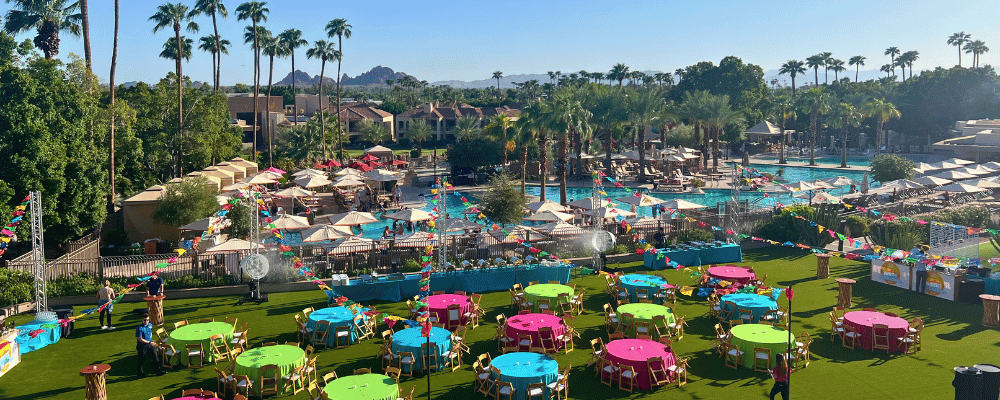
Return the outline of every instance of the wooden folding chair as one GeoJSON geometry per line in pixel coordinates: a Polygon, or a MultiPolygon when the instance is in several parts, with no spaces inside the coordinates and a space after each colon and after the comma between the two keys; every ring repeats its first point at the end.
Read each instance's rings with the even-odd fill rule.
{"type": "Polygon", "coordinates": [[[771,362],[771,354],[770,349],[764,348],[754,347],[754,371],[760,371],[765,372],[769,371],[771,362]]]}
{"type": "MultiPolygon", "coordinates": [[[[338,348],[346,348],[350,346],[352,341],[351,334],[351,328],[347,326],[339,326],[335,328],[335,346],[338,348]]],[[[323,343],[326,344],[325,335],[323,343]]]]}
{"type": "Polygon", "coordinates": [[[266,394],[272,393],[276,396],[280,393],[278,384],[280,376],[278,365],[271,364],[262,366],[259,370],[259,381],[261,386],[260,393],[261,397],[266,394]]]}
{"type": "Polygon", "coordinates": [[[437,352],[437,347],[435,343],[421,343],[421,349],[423,365],[423,370],[428,371],[428,373],[439,370],[441,365],[439,361],[439,356],[437,352]]]}
{"type": "Polygon", "coordinates": [[[331,325],[329,321],[319,321],[315,330],[313,331],[309,341],[311,345],[315,348],[320,346],[329,347],[328,341],[328,337],[331,329],[331,325]]]}
{"type": "Polygon", "coordinates": [[[857,345],[857,341],[861,339],[862,335],[855,330],[851,325],[843,324],[844,333],[842,339],[842,346],[854,350],[855,346],[857,345]],[[850,342],[850,345],[847,343],[850,342]]]}
{"type": "Polygon", "coordinates": [[[196,368],[204,366],[204,355],[205,353],[202,344],[198,343],[196,344],[189,344],[185,346],[186,351],[188,358],[188,368],[196,368]],[[196,366],[191,360],[196,357],[198,357],[199,362],[196,366]]]}
{"type": "Polygon", "coordinates": [[[726,354],[724,358],[724,364],[726,367],[730,367],[734,369],[738,369],[740,363],[745,352],[741,351],[738,347],[730,343],[726,343],[725,346],[726,354]]]}
{"type": "Polygon", "coordinates": [[[412,352],[407,352],[399,351],[399,363],[401,371],[400,376],[407,376],[412,377],[414,373],[415,366],[415,362],[416,358],[412,352]],[[407,365],[410,368],[406,368],[407,365]]]}
{"type": "Polygon", "coordinates": [[[872,350],[885,350],[887,353],[890,352],[889,331],[889,327],[885,324],[874,324],[872,332],[872,350]]]}
{"type": "Polygon", "coordinates": [[[684,358],[676,361],[675,364],[667,368],[667,370],[674,374],[678,387],[682,386],[687,383],[688,358],[684,358]]]}

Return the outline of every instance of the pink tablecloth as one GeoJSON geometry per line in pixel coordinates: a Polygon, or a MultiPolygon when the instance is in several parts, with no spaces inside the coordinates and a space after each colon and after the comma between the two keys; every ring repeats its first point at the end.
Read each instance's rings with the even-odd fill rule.
{"type": "MultiPolygon", "coordinates": [[[[554,335],[553,339],[565,333],[566,328],[562,318],[551,315],[549,314],[530,314],[518,315],[510,317],[507,321],[506,334],[512,338],[517,339],[519,334],[527,334],[531,336],[534,345],[541,347],[539,335],[539,329],[543,327],[551,327],[554,335]]],[[[562,341],[555,340],[556,348],[562,348],[562,341]]]]}
{"type": "Polygon", "coordinates": [[[900,341],[899,339],[905,336],[909,327],[909,323],[904,318],[888,316],[880,312],[862,311],[854,311],[844,314],[844,324],[852,326],[861,336],[856,345],[866,350],[871,350],[873,347],[874,334],[873,329],[874,324],[883,324],[888,326],[889,330],[889,343],[890,351],[903,351],[899,347],[900,341]]]}
{"type": "Polygon", "coordinates": [[[472,310],[470,297],[452,294],[431,295],[426,298],[430,312],[436,314],[439,322],[448,326],[448,321],[447,308],[454,303],[459,305],[461,323],[464,325],[467,321],[464,315],[472,310]]]}
{"type": "Polygon", "coordinates": [[[757,276],[744,268],[733,266],[718,266],[716,267],[711,267],[707,269],[707,273],[711,277],[743,284],[746,284],[757,276]]]}
{"type": "Polygon", "coordinates": [[[676,358],[668,347],[658,342],[641,339],[622,339],[609,342],[606,346],[607,352],[606,359],[612,362],[616,365],[625,365],[632,366],[636,373],[638,386],[645,390],[650,389],[649,372],[649,368],[646,360],[653,357],[661,357],[664,362],[664,369],[675,364],[676,358]]]}

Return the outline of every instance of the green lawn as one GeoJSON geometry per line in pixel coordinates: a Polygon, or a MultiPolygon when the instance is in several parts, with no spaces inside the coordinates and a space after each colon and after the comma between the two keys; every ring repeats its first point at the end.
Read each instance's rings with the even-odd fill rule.
{"type": "MultiPolygon", "coordinates": [[[[835,258],[831,262],[831,276],[858,279],[854,289],[855,307],[875,307],[907,318],[920,317],[926,321],[922,351],[912,356],[889,355],[861,350],[848,350],[830,342],[827,313],[836,302],[837,284],[831,279],[814,279],[815,259],[799,249],[773,248],[747,251],[745,264],[768,276],[768,283],[784,286],[794,285],[796,295],[793,310],[793,332],[809,331],[814,336],[812,364],[792,376],[792,392],[796,398],[821,399],[939,399],[952,397],[953,366],[995,362],[1000,337],[995,330],[984,329],[980,324],[982,306],[951,302],[874,283],[867,278],[869,265],[835,258]]],[[[163,376],[138,379],[134,370],[135,358],[133,332],[138,320],[130,311],[145,304],[135,303],[116,306],[118,331],[101,331],[94,316],[79,322],[73,336],[47,348],[27,354],[21,364],[0,379],[0,399],[83,399],[83,378],[77,373],[81,367],[94,363],[111,363],[107,388],[110,399],[145,399],[162,394],[168,399],[180,396],[181,390],[196,387],[215,390],[214,373],[210,365],[200,369],[176,369],[163,376]]],[[[702,299],[681,299],[674,313],[687,316],[690,325],[683,340],[674,344],[677,355],[690,358],[690,383],[683,387],[660,388],[655,395],[703,399],[764,398],[772,385],[768,375],[741,368],[737,371],[725,368],[709,347],[715,320],[706,314],[707,306],[702,299]]],[[[295,340],[293,314],[306,306],[325,307],[325,295],[318,291],[272,294],[269,304],[235,306],[236,297],[224,297],[166,301],[166,321],[232,316],[251,321],[250,336],[253,346],[266,341],[295,340]]],[[[584,338],[576,340],[577,351],[555,357],[562,366],[573,363],[569,396],[584,399],[648,398],[651,392],[638,392],[633,395],[601,385],[585,365],[590,356],[589,339],[605,335],[601,306],[609,300],[603,293],[603,277],[589,276],[573,280],[587,289],[586,312],[575,320],[584,338]]],[[[486,351],[497,357],[493,323],[486,323],[468,335],[473,350],[462,371],[432,374],[433,397],[443,399],[482,398],[473,392],[471,367],[467,364],[486,351]]],[[[318,350],[320,375],[335,370],[342,376],[359,367],[379,368],[377,354],[380,338],[345,349],[318,350]]],[[[489,310],[488,322],[500,311],[511,315],[507,292],[485,294],[482,304],[489,310]]],[[[403,388],[415,387],[416,398],[426,397],[426,377],[420,376],[403,380],[403,388]]],[[[684,284],[692,281],[686,272],[664,271],[669,282],[684,284]]],[[[378,304],[378,309],[404,316],[404,304],[378,304]]],[[[304,393],[293,398],[308,398],[304,393]]]]}

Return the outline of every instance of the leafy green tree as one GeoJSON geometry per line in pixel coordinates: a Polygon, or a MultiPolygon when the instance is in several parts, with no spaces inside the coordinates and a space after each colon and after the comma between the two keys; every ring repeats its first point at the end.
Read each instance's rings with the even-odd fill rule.
{"type": "Polygon", "coordinates": [[[230,238],[248,239],[253,231],[253,225],[252,221],[254,209],[245,199],[236,203],[228,212],[227,217],[231,222],[230,226],[225,229],[230,238]]]}
{"type": "Polygon", "coordinates": [[[470,168],[475,169],[498,166],[502,160],[501,146],[495,139],[483,137],[476,137],[474,138],[461,139],[455,142],[454,146],[446,153],[447,161],[451,164],[453,168],[470,168]]]}
{"type": "Polygon", "coordinates": [[[393,101],[385,101],[376,108],[378,108],[393,114],[393,115],[397,115],[401,114],[409,109],[407,106],[401,103],[393,101]]]}
{"type": "Polygon", "coordinates": [[[422,142],[429,139],[432,136],[433,132],[430,126],[423,120],[414,119],[409,121],[408,128],[404,135],[412,142],[416,144],[418,152],[422,152],[422,142]]]}
{"type": "Polygon", "coordinates": [[[76,36],[80,36],[83,17],[80,11],[80,3],[67,0],[9,0],[8,3],[14,3],[13,8],[8,11],[4,29],[9,35],[16,35],[34,29],[37,33],[33,40],[35,47],[42,51],[46,59],[51,60],[59,53],[60,40],[59,35],[60,31],[64,31],[76,36]]]}
{"type": "Polygon", "coordinates": [[[873,180],[881,182],[887,182],[902,179],[908,179],[912,178],[914,174],[913,170],[914,166],[912,161],[902,156],[886,154],[877,155],[877,156],[870,161],[870,168],[873,180]]]}
{"type": "MultiPolygon", "coordinates": [[[[178,109],[177,138],[184,138],[183,129],[183,88],[182,57],[186,55],[190,56],[190,47],[186,52],[181,47],[187,43],[180,36],[181,27],[186,23],[186,29],[193,33],[199,30],[198,25],[192,21],[188,12],[189,8],[181,3],[168,3],[158,6],[157,12],[148,19],[155,23],[153,31],[155,33],[161,29],[171,27],[174,33],[174,43],[177,49],[173,54],[175,62],[176,84],[178,109]]],[[[176,176],[181,175],[181,161],[183,149],[179,148],[176,154],[176,176]]]]}
{"type": "Polygon", "coordinates": [[[899,86],[899,94],[892,99],[899,112],[898,121],[886,121],[892,129],[922,138],[928,141],[919,144],[928,144],[936,140],[940,140],[956,121],[985,118],[994,119],[1000,118],[1000,78],[991,66],[973,69],[965,68],[937,68],[927,71],[899,86]]]}
{"type": "Polygon", "coordinates": [[[211,186],[209,181],[202,176],[185,178],[182,182],[167,185],[161,197],[158,202],[153,216],[156,221],[170,226],[179,227],[206,217],[214,213],[219,208],[216,199],[218,191],[215,187],[211,186]]]}
{"type": "Polygon", "coordinates": [[[508,162],[508,151],[512,150],[513,144],[511,138],[514,125],[514,120],[509,116],[505,114],[499,114],[489,118],[485,123],[485,127],[481,130],[483,134],[494,137],[500,142],[504,144],[503,155],[503,161],[502,163],[505,169],[508,162]]]}
{"type": "MultiPolygon", "coordinates": [[[[324,157],[324,148],[330,148],[336,145],[334,141],[337,137],[330,136],[325,138],[326,142],[324,146],[322,131],[319,120],[314,118],[308,121],[305,125],[289,128],[283,135],[283,140],[278,142],[275,150],[278,158],[286,158],[297,161],[300,167],[309,166],[314,162],[324,157]]],[[[327,130],[336,130],[336,117],[328,116],[324,120],[327,130]]]]}
{"type": "Polygon", "coordinates": [[[524,208],[526,204],[525,198],[516,185],[512,178],[504,172],[496,175],[491,179],[489,190],[478,206],[485,215],[494,222],[501,224],[512,224],[520,222],[524,216],[524,208]]]}
{"type": "Polygon", "coordinates": [[[253,90],[252,89],[251,87],[245,84],[241,83],[237,83],[232,86],[230,90],[234,93],[249,93],[253,90]]]}

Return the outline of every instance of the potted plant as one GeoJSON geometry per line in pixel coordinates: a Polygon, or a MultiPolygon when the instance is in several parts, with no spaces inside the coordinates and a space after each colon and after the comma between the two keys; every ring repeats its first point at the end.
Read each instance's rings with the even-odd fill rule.
{"type": "Polygon", "coordinates": [[[693,187],[692,188],[689,193],[696,194],[704,194],[704,191],[700,188],[705,186],[705,182],[701,180],[696,178],[691,178],[689,185],[693,187]]]}

